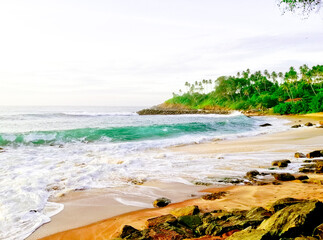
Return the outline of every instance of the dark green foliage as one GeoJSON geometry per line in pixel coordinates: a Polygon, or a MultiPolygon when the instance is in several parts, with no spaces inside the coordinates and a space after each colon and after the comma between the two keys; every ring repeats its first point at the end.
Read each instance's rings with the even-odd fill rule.
{"type": "Polygon", "coordinates": [[[217,106],[229,108],[236,110],[252,110],[263,111],[272,108],[274,113],[283,114],[296,114],[323,111],[323,65],[318,65],[310,68],[306,65],[299,67],[299,72],[296,71],[294,67],[290,67],[289,71],[285,73],[281,73],[272,72],[271,74],[266,70],[262,74],[260,70],[250,74],[249,68],[236,76],[221,76],[213,82],[212,80],[205,80],[191,84],[187,82],[185,85],[187,88],[187,92],[179,94],[174,94],[172,98],[165,102],[169,103],[185,105],[193,109],[207,109],[217,106]]]}

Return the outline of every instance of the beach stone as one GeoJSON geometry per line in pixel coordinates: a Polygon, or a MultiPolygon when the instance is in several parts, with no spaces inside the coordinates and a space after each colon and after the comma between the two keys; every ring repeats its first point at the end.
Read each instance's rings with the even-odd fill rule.
{"type": "Polygon", "coordinates": [[[202,224],[202,220],[201,220],[200,216],[196,215],[185,215],[187,216],[182,216],[178,218],[178,222],[186,226],[191,229],[194,229],[202,224]]]}
{"type": "Polygon", "coordinates": [[[255,177],[260,174],[259,171],[255,170],[251,170],[253,171],[248,171],[246,174],[246,178],[250,179],[255,177]]]}
{"type": "Polygon", "coordinates": [[[266,127],[271,126],[273,125],[269,123],[265,123],[265,124],[258,125],[261,127],[266,127]]]}
{"type": "Polygon", "coordinates": [[[276,180],[283,181],[290,181],[295,180],[295,178],[292,174],[288,173],[274,173],[273,175],[276,180]]]}
{"type": "Polygon", "coordinates": [[[291,164],[291,161],[286,159],[284,160],[277,160],[272,162],[272,166],[285,167],[287,167],[290,162],[291,164]]]}
{"type": "Polygon", "coordinates": [[[301,176],[297,176],[296,179],[297,180],[301,180],[299,181],[305,180],[310,178],[306,175],[299,175],[301,176]]]}
{"type": "Polygon", "coordinates": [[[137,239],[141,236],[141,232],[133,227],[129,225],[125,225],[122,230],[122,233],[120,235],[121,238],[134,239],[138,238],[137,239]]]}
{"type": "Polygon", "coordinates": [[[296,152],[294,156],[296,158],[304,158],[307,156],[305,154],[298,152],[296,152]]]}
{"type": "Polygon", "coordinates": [[[297,237],[301,235],[311,235],[315,227],[321,223],[322,223],[323,219],[322,210],[323,212],[323,203],[317,200],[311,200],[313,201],[308,201],[291,205],[280,210],[273,215],[268,219],[262,222],[257,229],[262,230],[269,232],[271,236],[276,237],[297,237]]]}
{"type": "Polygon", "coordinates": [[[291,128],[300,128],[302,126],[300,124],[296,124],[296,125],[291,126],[291,128]]]}
{"type": "Polygon", "coordinates": [[[227,193],[223,191],[219,191],[221,192],[213,193],[205,195],[202,196],[202,199],[207,200],[214,200],[219,199],[226,195],[227,193]]]}
{"type": "Polygon", "coordinates": [[[177,217],[188,215],[194,215],[199,213],[200,211],[198,207],[199,206],[193,205],[195,206],[189,206],[181,208],[175,209],[170,212],[171,214],[177,217]]]}
{"type": "Polygon", "coordinates": [[[171,200],[167,198],[166,198],[162,197],[164,198],[160,198],[156,199],[153,203],[153,206],[156,208],[164,207],[170,204],[171,202],[171,200]]]}
{"type": "Polygon", "coordinates": [[[307,154],[306,157],[308,158],[323,157],[323,150],[315,150],[317,151],[313,151],[307,154]]]}
{"type": "Polygon", "coordinates": [[[170,214],[166,214],[168,215],[164,215],[153,218],[148,219],[146,222],[146,226],[149,228],[156,226],[163,223],[173,223],[177,221],[177,218],[174,216],[170,214]]]}
{"type": "Polygon", "coordinates": [[[307,126],[313,126],[313,123],[309,122],[308,122],[303,125],[307,126]]]}
{"type": "Polygon", "coordinates": [[[276,201],[270,205],[268,207],[269,210],[273,212],[276,212],[288,206],[293,205],[299,203],[306,202],[307,200],[291,198],[283,198],[276,201]]]}

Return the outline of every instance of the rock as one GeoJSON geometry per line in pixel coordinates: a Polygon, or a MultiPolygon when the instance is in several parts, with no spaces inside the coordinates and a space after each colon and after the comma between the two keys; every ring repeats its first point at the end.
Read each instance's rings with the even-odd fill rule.
{"type": "Polygon", "coordinates": [[[313,236],[319,237],[319,239],[323,239],[323,223],[321,224],[315,228],[313,232],[313,236]]]}
{"type": "Polygon", "coordinates": [[[316,128],[323,128],[323,125],[319,125],[321,126],[317,126],[316,128]]]}
{"type": "MultiPolygon", "coordinates": [[[[146,234],[145,238],[141,238],[140,240],[175,240],[190,239],[194,237],[193,231],[184,227],[178,227],[165,224],[166,225],[161,225],[155,228],[150,229],[150,231],[146,234]]],[[[136,239],[134,240],[138,240],[140,239],[136,239]]]]}
{"type": "Polygon", "coordinates": [[[311,235],[315,227],[321,223],[322,223],[323,219],[322,210],[323,212],[323,203],[316,200],[311,200],[313,201],[308,201],[291,205],[280,210],[273,215],[268,219],[262,222],[257,229],[264,230],[269,233],[274,238],[281,237],[296,237],[301,235],[311,235]]]}
{"type": "Polygon", "coordinates": [[[265,124],[258,125],[261,127],[266,127],[271,126],[273,125],[269,123],[265,123],[265,124]]]}
{"type": "Polygon", "coordinates": [[[214,200],[219,199],[227,194],[226,192],[222,191],[221,192],[213,193],[205,195],[202,196],[202,199],[207,200],[214,200]]]}
{"type": "Polygon", "coordinates": [[[296,152],[294,156],[296,158],[304,158],[307,156],[305,154],[298,152],[296,152]]]}
{"type": "Polygon", "coordinates": [[[307,200],[291,198],[283,198],[276,201],[272,204],[268,206],[268,209],[273,212],[276,212],[288,206],[295,205],[293,204],[301,203],[307,201],[307,200]]]}
{"type": "Polygon", "coordinates": [[[273,175],[276,180],[283,181],[290,181],[295,180],[295,178],[292,174],[288,173],[274,173],[273,175]]]}
{"type": "Polygon", "coordinates": [[[314,123],[308,122],[304,124],[305,126],[310,127],[308,126],[313,126],[313,124],[314,123]]]}
{"type": "Polygon", "coordinates": [[[260,174],[259,171],[255,170],[253,170],[246,173],[246,178],[250,179],[255,177],[260,174]]]}
{"type": "Polygon", "coordinates": [[[313,151],[307,154],[306,157],[308,158],[323,157],[323,150],[315,150],[317,151],[313,151]]]}
{"type": "Polygon", "coordinates": [[[310,178],[306,175],[299,175],[301,176],[297,176],[296,179],[297,180],[302,180],[300,181],[305,180],[310,178]]]}
{"type": "Polygon", "coordinates": [[[259,221],[259,223],[268,218],[273,214],[262,207],[256,207],[254,208],[253,208],[247,212],[246,217],[248,219],[250,219],[254,221],[259,221]]]}
{"type": "Polygon", "coordinates": [[[199,213],[199,209],[198,206],[194,205],[195,206],[189,206],[181,208],[175,209],[169,213],[171,213],[171,214],[177,217],[188,215],[194,215],[199,213]]]}
{"type": "Polygon", "coordinates": [[[304,166],[303,164],[301,168],[299,168],[299,172],[308,173],[314,173],[316,169],[316,164],[305,164],[304,166]]]}
{"type": "Polygon", "coordinates": [[[287,160],[277,160],[272,162],[272,166],[285,167],[287,167],[290,162],[291,164],[291,161],[286,159],[287,160]]]}
{"type": "Polygon", "coordinates": [[[316,165],[315,169],[315,173],[323,173],[323,162],[319,161],[321,162],[317,162],[316,165]]]}
{"type": "Polygon", "coordinates": [[[300,124],[296,124],[296,125],[291,126],[291,128],[298,128],[302,126],[300,124]]]}
{"type": "Polygon", "coordinates": [[[129,225],[125,225],[122,230],[122,233],[120,235],[121,238],[126,238],[127,236],[127,239],[137,239],[135,238],[141,236],[141,232],[138,230],[129,225]]]}
{"type": "Polygon", "coordinates": [[[323,121],[319,121],[319,123],[322,127],[323,125],[323,121]]]}
{"type": "Polygon", "coordinates": [[[201,220],[200,216],[196,215],[185,215],[187,216],[182,216],[178,218],[178,222],[186,226],[191,229],[194,229],[202,224],[202,220],[201,220]]]}
{"type": "Polygon", "coordinates": [[[226,178],[218,180],[218,182],[228,183],[233,184],[238,184],[243,182],[243,180],[238,178],[226,178]]]}
{"type": "Polygon", "coordinates": [[[170,214],[166,214],[168,215],[164,215],[149,219],[146,222],[146,226],[149,228],[156,226],[163,223],[173,223],[177,221],[176,217],[170,214]]]}
{"type": "Polygon", "coordinates": [[[318,239],[310,236],[301,236],[303,237],[298,237],[292,239],[294,240],[316,240],[318,239]]]}
{"type": "Polygon", "coordinates": [[[269,234],[264,230],[260,230],[248,228],[248,229],[243,230],[235,233],[226,239],[227,240],[269,240],[271,239],[269,234]]]}
{"type": "Polygon", "coordinates": [[[167,198],[160,198],[156,199],[153,203],[153,206],[156,208],[164,207],[170,204],[171,202],[171,200],[167,198]]]}

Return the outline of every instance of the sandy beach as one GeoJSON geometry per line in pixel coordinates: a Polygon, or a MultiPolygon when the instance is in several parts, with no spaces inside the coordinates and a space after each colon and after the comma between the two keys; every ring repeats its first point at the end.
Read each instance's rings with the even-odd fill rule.
{"type": "MultiPolygon", "coordinates": [[[[156,194],[170,198],[174,203],[164,208],[156,209],[147,208],[145,204],[141,207],[128,205],[115,200],[110,190],[96,190],[73,192],[53,201],[64,203],[65,209],[53,217],[51,222],[42,226],[31,235],[27,240],[40,239],[71,239],[112,239],[118,235],[125,224],[129,224],[139,229],[143,228],[147,219],[159,215],[168,213],[173,209],[184,206],[193,205],[198,205],[203,212],[215,209],[247,209],[253,206],[264,206],[280,198],[288,197],[323,200],[323,186],[315,184],[307,184],[305,189],[303,183],[294,181],[284,183],[280,185],[252,186],[214,186],[207,188],[203,186],[190,186],[182,184],[148,182],[144,185],[152,186],[156,194]],[[216,192],[225,190],[228,194],[224,198],[213,201],[204,201],[199,197],[206,192],[216,192]]],[[[243,154],[252,153],[260,154],[264,151],[275,153],[289,153],[292,159],[295,152],[307,152],[318,149],[322,149],[323,135],[323,128],[303,127],[288,131],[264,135],[212,142],[207,143],[172,147],[171,151],[179,153],[184,152],[198,155],[222,153],[241,153],[241,161],[243,161],[243,154]]],[[[288,124],[303,124],[309,121],[316,123],[323,118],[323,113],[313,115],[281,117],[292,121],[288,124]]],[[[308,175],[313,179],[323,178],[319,175],[308,175]]],[[[140,201],[140,199],[127,199],[127,201],[140,201]]],[[[266,169],[270,166],[260,166],[266,169]]]]}

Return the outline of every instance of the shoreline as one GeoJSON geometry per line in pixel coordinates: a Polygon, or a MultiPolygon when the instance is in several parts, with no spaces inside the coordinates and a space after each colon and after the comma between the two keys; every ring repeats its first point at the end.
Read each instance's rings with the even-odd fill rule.
{"type": "MultiPolygon", "coordinates": [[[[295,131],[291,131],[274,133],[263,135],[258,136],[246,137],[231,140],[227,140],[216,142],[211,142],[198,144],[179,146],[169,148],[173,151],[178,152],[182,151],[187,152],[191,154],[205,154],[209,148],[210,153],[214,153],[224,151],[223,147],[226,146],[225,151],[230,152],[239,152],[243,153],[247,151],[248,152],[262,151],[265,150],[260,147],[265,145],[272,144],[273,140],[269,137],[274,138],[278,137],[279,141],[291,141],[298,144],[303,141],[303,146],[309,145],[303,140],[307,137],[309,138],[313,137],[313,132],[317,131],[321,131],[321,129],[306,128],[304,129],[302,128],[295,131]],[[300,132],[308,132],[307,135],[302,137],[302,139],[295,140],[295,134],[290,134],[290,132],[297,133],[305,134],[300,132]],[[245,144],[241,149],[234,147],[235,144],[241,144],[243,141],[245,144]],[[255,148],[255,143],[260,141],[259,148],[255,148]],[[248,143],[252,145],[249,149],[245,147],[248,143]],[[220,146],[218,150],[214,149],[214,145],[220,146]],[[304,131],[297,131],[299,130],[306,130],[304,131]],[[289,137],[289,135],[293,135],[289,137]],[[294,141],[292,140],[294,137],[294,141]]],[[[94,223],[88,226],[93,226],[101,225],[101,222],[107,221],[109,220],[101,220],[108,218],[111,220],[117,218],[114,216],[122,214],[126,216],[130,214],[131,216],[133,211],[139,209],[133,208],[125,205],[123,206],[117,205],[120,207],[119,212],[113,215],[106,214],[107,217],[101,217],[101,219],[97,219],[93,218],[92,221],[98,223],[94,223]],[[124,210],[121,213],[120,210],[124,210]]],[[[51,223],[42,226],[33,234],[27,240],[37,239],[44,236],[44,231],[40,230],[51,224],[54,225],[52,230],[55,230],[55,216],[54,216],[51,223]],[[43,232],[43,236],[36,234],[40,232],[43,232]]],[[[104,201],[108,204],[105,205],[115,206],[112,200],[111,196],[101,196],[97,192],[92,196],[94,201],[104,201]]],[[[323,119],[322,116],[315,116],[313,119],[313,116],[309,117],[306,116],[301,118],[301,121],[304,122],[308,120],[312,120],[323,119]]],[[[76,206],[76,212],[72,212],[78,216],[77,211],[84,211],[84,209],[89,209],[91,204],[88,202],[87,204],[83,203],[81,204],[85,204],[83,209],[76,206]]],[[[80,195],[78,201],[83,202],[81,201],[86,200],[87,191],[79,193],[75,194],[80,195]]],[[[196,189],[207,188],[204,186],[192,186],[192,188],[186,190],[190,194],[192,194],[192,189],[196,189]]],[[[150,212],[151,211],[155,213],[160,215],[159,212],[163,209],[149,209],[145,210],[139,210],[144,212],[146,211],[150,212]]],[[[287,119],[293,119],[293,123],[299,123],[299,117],[295,116],[288,116],[287,119]]],[[[170,205],[175,207],[182,204],[191,201],[195,200],[185,200],[187,201],[177,203],[170,205]]],[[[68,215],[65,208],[61,214],[64,215],[68,215]]],[[[73,205],[73,201],[71,199],[66,202],[73,205]]],[[[65,239],[63,238],[54,238],[50,237],[44,239],[65,239]]],[[[109,206],[105,206],[107,211],[110,211],[111,214],[111,208],[109,210],[109,206]]],[[[91,222],[85,223],[83,222],[82,226],[89,224],[91,222]]],[[[175,190],[180,188],[181,187],[175,186],[175,190]]],[[[165,188],[175,184],[171,183],[165,188]]],[[[78,226],[72,226],[71,228],[80,227],[78,226]]],[[[74,215],[70,220],[75,219],[74,215]]],[[[56,233],[61,230],[56,229],[56,233]]],[[[286,119],[286,117],[284,116],[281,118],[286,119]]],[[[75,230],[71,230],[67,232],[74,231],[75,230]]],[[[272,116],[276,118],[278,116],[272,116]]],[[[241,186],[237,186],[238,189],[241,186]]],[[[186,199],[190,199],[187,196],[186,199]]],[[[98,209],[104,209],[99,207],[98,209]]],[[[85,215],[84,218],[88,218],[85,215]]],[[[117,216],[118,219],[121,216],[117,216]]],[[[82,230],[85,227],[81,227],[82,230]]],[[[79,237],[74,239],[80,239],[79,237]]],[[[319,136],[314,136],[315,138],[319,136]]],[[[68,239],[73,239],[72,237],[68,239]]],[[[186,198],[182,199],[183,200],[186,198]]],[[[101,238],[96,238],[99,239],[101,238]]]]}

